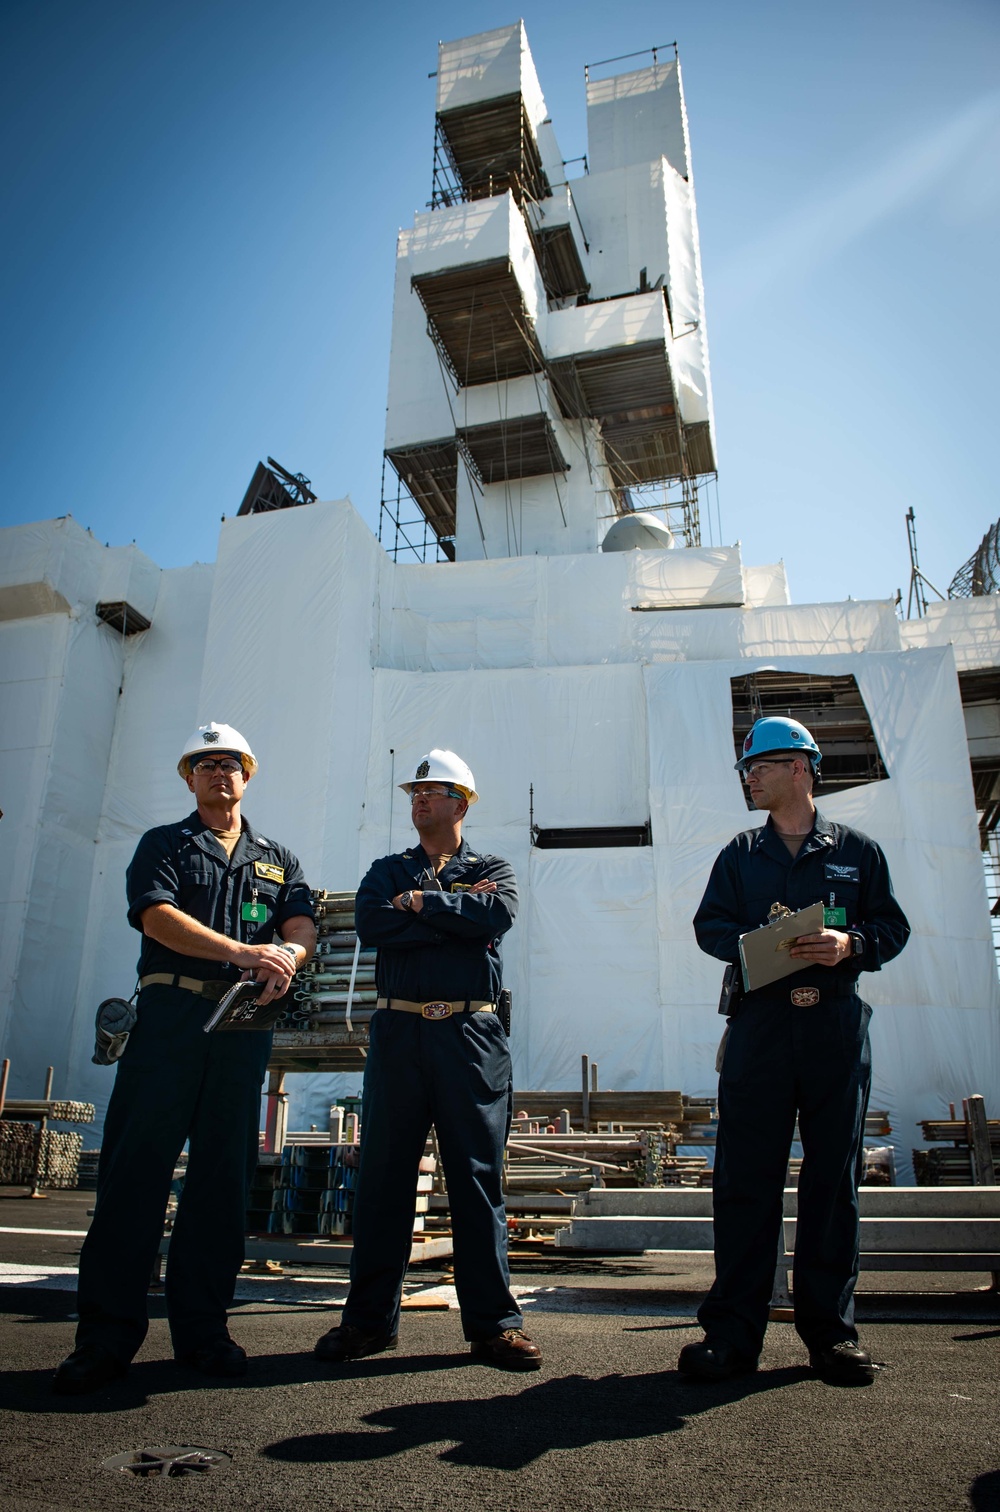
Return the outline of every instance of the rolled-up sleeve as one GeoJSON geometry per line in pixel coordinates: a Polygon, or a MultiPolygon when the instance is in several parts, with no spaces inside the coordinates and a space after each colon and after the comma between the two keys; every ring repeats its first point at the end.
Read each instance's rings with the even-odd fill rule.
{"type": "Polygon", "coordinates": [[[315,921],[315,912],[310,889],[305,879],[298,859],[291,852],[283,852],[284,878],[277,902],[274,921],[276,928],[292,917],[305,916],[315,921]]]}
{"type": "Polygon", "coordinates": [[[152,905],[165,903],[177,905],[179,894],[179,879],[175,855],[166,830],[156,829],[148,832],[142,837],[126,872],[126,891],[128,906],[128,920],[132,927],[142,933],[141,914],[152,905]]]}

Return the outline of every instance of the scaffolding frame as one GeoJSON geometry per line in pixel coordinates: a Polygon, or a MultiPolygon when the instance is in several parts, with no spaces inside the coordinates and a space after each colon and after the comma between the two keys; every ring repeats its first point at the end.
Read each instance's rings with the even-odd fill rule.
{"type": "Polygon", "coordinates": [[[662,519],[675,538],[686,546],[700,547],[702,543],[701,528],[701,489],[717,483],[718,475],[714,473],[682,477],[647,483],[630,484],[613,492],[616,507],[614,517],[640,511],[654,513],[662,519]]]}
{"type": "Polygon", "coordinates": [[[439,537],[389,458],[383,454],[378,539],[394,562],[411,560],[416,563],[455,561],[454,540],[449,537],[439,537]],[[387,490],[387,461],[391,478],[387,490]],[[395,482],[394,492],[391,479],[395,482]]]}
{"type": "Polygon", "coordinates": [[[436,209],[511,192],[519,207],[527,200],[536,201],[551,196],[551,187],[541,161],[540,150],[529,122],[523,96],[518,93],[479,102],[436,114],[431,198],[427,208],[436,209]]]}

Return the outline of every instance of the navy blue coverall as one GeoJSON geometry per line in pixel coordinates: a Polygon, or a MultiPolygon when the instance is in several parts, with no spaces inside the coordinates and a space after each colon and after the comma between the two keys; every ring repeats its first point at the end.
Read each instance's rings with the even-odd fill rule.
{"type": "Polygon", "coordinates": [[[738,935],[764,925],[775,901],[795,911],[818,901],[847,911],[844,927],[863,936],[864,951],[831,967],[811,963],[782,981],[744,995],[730,1025],[719,1084],[719,1127],[713,1183],[716,1280],[697,1314],[709,1340],[727,1343],[754,1361],[762,1348],[774,1278],[785,1174],[797,1114],[803,1151],[793,1274],[795,1325],[807,1347],[815,1352],[858,1337],[854,1324],[854,1292],[858,1271],[859,1229],[858,1187],[871,1069],[868,1027],[872,1009],[856,993],[859,971],[877,971],[901,951],[911,931],[893,894],[886,860],[878,844],[854,829],[827,821],[817,812],[813,829],[794,859],[770,822],[740,834],[718,856],[693,924],[700,948],[725,962],[738,961],[738,935]],[[794,1006],[791,993],[798,988],[814,988],[819,998],[810,1006],[794,1006]]]}
{"type": "MultiPolygon", "coordinates": [[[[234,965],[181,955],[144,934],[138,969],[140,978],[162,974],[220,984],[205,995],[174,985],[151,985],[139,991],[137,1023],[119,1063],[104,1126],[94,1218],[80,1255],[76,1346],[98,1341],[127,1364],[139,1348],[147,1332],[147,1292],[177,1157],[189,1140],[188,1166],[171,1238],[165,1290],[174,1353],[182,1356],[226,1336],[227,1314],[244,1254],[245,1204],[257,1158],[261,1087],[270,1051],[271,1033],[259,1031],[202,1032],[219,995],[243,975],[234,965]]],[[[285,921],[297,915],[314,916],[310,893],[295,855],[254,831],[246,821],[231,857],[196,812],[185,821],[148,831],[141,839],[127,872],[128,922],[141,931],[141,913],[153,904],[169,903],[213,930],[245,943],[268,944],[285,921]],[[254,923],[242,919],[243,904],[256,902],[263,916],[254,923]]]]}
{"type": "MultiPolygon", "coordinates": [[[[512,1111],[511,1064],[506,1035],[496,1012],[461,1012],[433,1020],[385,1006],[373,1014],[363,1093],[359,1178],[354,1211],[351,1286],[341,1322],[369,1333],[396,1334],[403,1280],[411,1249],[418,1167],[430,1126],[434,1124],[446,1176],[453,1227],[455,1280],[465,1336],[471,1341],[487,1340],[523,1321],[509,1288],[502,1162],[512,1111]]],[[[391,900],[405,890],[419,890],[430,863],[421,846],[376,861],[361,883],[356,900],[356,928],[363,945],[378,947],[376,977],[380,999],[420,1002],[496,1002],[502,983],[500,937],[512,927],[518,903],[514,873],[505,859],[475,853],[465,840],[437,877],[443,891],[424,890],[421,913],[393,909],[391,900]],[[496,892],[475,894],[467,889],[484,878],[496,883],[496,892]]]]}

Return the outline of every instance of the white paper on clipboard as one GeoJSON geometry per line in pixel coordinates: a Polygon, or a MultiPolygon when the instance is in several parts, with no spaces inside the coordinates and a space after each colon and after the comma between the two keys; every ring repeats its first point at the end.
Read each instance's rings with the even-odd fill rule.
{"type": "Polygon", "coordinates": [[[809,964],[791,957],[788,949],[800,936],[818,932],[824,928],[824,904],[820,901],[792,914],[787,915],[759,929],[745,933],[739,938],[739,951],[745,991],[755,990],[804,969],[809,964]]]}

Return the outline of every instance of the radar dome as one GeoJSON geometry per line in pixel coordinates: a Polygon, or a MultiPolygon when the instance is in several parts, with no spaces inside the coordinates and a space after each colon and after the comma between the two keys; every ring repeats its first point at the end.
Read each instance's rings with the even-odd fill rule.
{"type": "Polygon", "coordinates": [[[652,513],[639,511],[621,517],[612,524],[603,540],[601,549],[606,552],[639,549],[662,549],[674,547],[674,537],[668,527],[652,513]]]}

